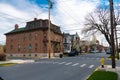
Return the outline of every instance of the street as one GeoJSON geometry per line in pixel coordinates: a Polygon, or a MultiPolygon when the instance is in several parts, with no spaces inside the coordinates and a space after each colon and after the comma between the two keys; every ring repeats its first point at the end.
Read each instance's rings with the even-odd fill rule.
{"type": "MultiPolygon", "coordinates": [[[[73,57],[69,57],[54,59],[36,59],[36,62],[32,63],[17,64],[17,65],[9,67],[0,67],[0,76],[5,80],[86,80],[87,77],[99,66],[100,66],[100,62],[99,61],[101,57],[105,57],[106,59],[107,55],[104,53],[96,53],[92,54],[86,54],[78,56],[73,57]]],[[[106,60],[105,63],[106,64],[111,64],[110,60],[106,60]]]]}

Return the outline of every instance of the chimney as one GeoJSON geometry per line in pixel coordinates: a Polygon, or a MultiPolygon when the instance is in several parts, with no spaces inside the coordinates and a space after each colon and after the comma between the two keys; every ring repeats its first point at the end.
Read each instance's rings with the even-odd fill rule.
{"type": "Polygon", "coordinates": [[[34,21],[38,20],[36,19],[38,18],[34,18],[34,21]]]}
{"type": "Polygon", "coordinates": [[[15,24],[15,30],[19,28],[18,24],[15,24]]]}

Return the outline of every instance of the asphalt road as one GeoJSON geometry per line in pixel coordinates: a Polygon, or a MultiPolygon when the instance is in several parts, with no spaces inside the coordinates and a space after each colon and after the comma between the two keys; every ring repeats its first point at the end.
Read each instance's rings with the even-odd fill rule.
{"type": "MultiPolygon", "coordinates": [[[[101,57],[105,57],[105,59],[107,55],[104,53],[97,53],[95,54],[87,54],[74,57],[69,57],[58,59],[60,58],[56,59],[37,59],[37,62],[31,63],[18,64],[18,65],[7,67],[0,67],[0,76],[5,80],[86,80],[87,77],[99,66],[100,66],[100,65],[99,61],[101,57]]],[[[105,64],[111,64],[111,62],[106,60],[105,64]]]]}

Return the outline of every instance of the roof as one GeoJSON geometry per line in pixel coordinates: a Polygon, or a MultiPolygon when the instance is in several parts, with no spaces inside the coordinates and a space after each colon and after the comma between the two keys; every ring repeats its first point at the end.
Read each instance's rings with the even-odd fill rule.
{"type": "Polygon", "coordinates": [[[22,28],[15,29],[5,34],[5,35],[15,33],[22,32],[26,29],[24,28],[26,27],[22,28]]]}
{"type": "MultiPolygon", "coordinates": [[[[24,32],[32,30],[36,30],[40,29],[43,30],[47,30],[48,28],[48,20],[44,20],[40,19],[39,20],[35,20],[33,21],[27,22],[27,25],[26,26],[22,28],[18,28],[11,31],[7,33],[4,34],[6,35],[11,34],[24,32]]],[[[61,28],[51,23],[51,30],[56,33],[58,34],[62,34],[60,29],[61,28]]]]}
{"type": "Polygon", "coordinates": [[[61,34],[62,34],[60,29],[61,28],[53,24],[51,24],[51,30],[56,33],[61,34]]]}

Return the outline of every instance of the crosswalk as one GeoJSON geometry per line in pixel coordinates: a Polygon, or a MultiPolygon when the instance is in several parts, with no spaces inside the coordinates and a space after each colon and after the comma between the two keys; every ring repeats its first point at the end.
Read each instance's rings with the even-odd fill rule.
{"type": "Polygon", "coordinates": [[[42,64],[40,63],[45,64],[53,64],[62,65],[75,67],[76,66],[82,68],[86,67],[90,68],[94,68],[96,66],[93,64],[88,64],[84,63],[80,64],[82,63],[69,62],[60,62],[48,61],[41,61],[39,62],[34,62],[37,64],[42,64]]]}
{"type": "Polygon", "coordinates": [[[67,63],[64,65],[69,65],[73,63],[71,62],[67,63]]]}
{"type": "Polygon", "coordinates": [[[79,67],[83,67],[87,65],[86,64],[83,64],[79,67]]]}
{"type": "Polygon", "coordinates": [[[71,66],[76,66],[80,64],[78,63],[76,63],[71,66]]]}
{"type": "Polygon", "coordinates": [[[95,65],[90,65],[89,68],[93,68],[94,66],[95,65]]]}
{"type": "Polygon", "coordinates": [[[92,60],[100,60],[100,58],[96,58],[86,57],[72,57],[75,58],[85,59],[92,60]]]}

